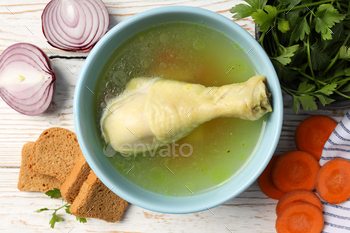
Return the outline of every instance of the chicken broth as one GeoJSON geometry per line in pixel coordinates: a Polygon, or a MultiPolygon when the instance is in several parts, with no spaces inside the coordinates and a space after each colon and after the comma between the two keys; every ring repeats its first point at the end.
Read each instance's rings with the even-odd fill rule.
{"type": "MultiPolygon", "coordinates": [[[[98,127],[104,109],[107,105],[108,101],[123,92],[125,86],[132,78],[141,77],[158,77],[196,83],[208,86],[218,86],[245,81],[256,74],[255,68],[243,50],[233,41],[223,34],[204,25],[189,23],[167,23],[152,27],[131,37],[115,50],[102,70],[97,84],[94,91],[96,99],[98,127]]],[[[254,154],[264,130],[266,115],[256,121],[251,121],[234,118],[220,118],[209,121],[201,125],[185,137],[174,143],[160,146],[144,153],[123,154],[114,151],[112,147],[105,142],[101,135],[101,139],[105,144],[103,150],[109,161],[123,177],[138,186],[152,192],[170,196],[185,196],[196,195],[218,187],[226,183],[238,174],[248,163],[254,154]]]]}

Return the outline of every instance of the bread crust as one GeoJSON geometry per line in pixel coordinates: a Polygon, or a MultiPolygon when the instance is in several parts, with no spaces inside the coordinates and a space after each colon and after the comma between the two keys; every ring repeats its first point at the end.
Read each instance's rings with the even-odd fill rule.
{"type": "Polygon", "coordinates": [[[28,165],[32,172],[48,175],[55,177],[63,183],[69,175],[78,159],[82,154],[81,150],[79,146],[77,138],[74,132],[63,128],[55,127],[44,130],[35,143],[32,151],[28,165]]]}
{"type": "Polygon", "coordinates": [[[46,175],[35,173],[31,171],[28,167],[28,163],[34,144],[34,142],[29,142],[25,144],[24,143],[21,154],[21,162],[20,173],[19,175],[17,188],[21,191],[40,191],[44,193],[49,190],[53,189],[54,188],[60,188],[62,183],[57,179],[54,177],[46,175]]]}
{"type": "Polygon", "coordinates": [[[91,169],[89,165],[85,159],[84,156],[80,156],[72,170],[70,174],[62,185],[61,188],[61,194],[65,201],[66,201],[71,204],[73,203],[76,197],[79,193],[80,189],[84,182],[88,177],[91,169]]]}
{"type": "Polygon", "coordinates": [[[78,195],[74,201],[70,208],[71,213],[77,217],[81,217],[96,218],[104,220],[108,222],[115,222],[120,220],[128,204],[128,202],[118,196],[106,186],[102,182],[95,174],[91,169],[89,176],[83,184],[78,195]]]}

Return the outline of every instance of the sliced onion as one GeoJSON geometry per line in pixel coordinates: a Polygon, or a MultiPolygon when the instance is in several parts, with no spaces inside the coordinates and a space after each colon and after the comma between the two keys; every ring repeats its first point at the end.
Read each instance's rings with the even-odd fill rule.
{"type": "Polygon", "coordinates": [[[43,32],[50,45],[63,50],[70,51],[88,52],[108,30],[109,24],[109,15],[106,7],[101,0],[51,0],[45,8],[42,14],[42,26],[43,32]]]}
{"type": "Polygon", "coordinates": [[[26,43],[18,43],[7,48],[0,56],[0,95],[5,102],[11,107],[18,112],[27,115],[38,115],[44,112],[50,105],[53,99],[54,91],[54,85],[56,78],[55,74],[50,65],[49,60],[45,53],[39,48],[33,45],[26,43]]]}

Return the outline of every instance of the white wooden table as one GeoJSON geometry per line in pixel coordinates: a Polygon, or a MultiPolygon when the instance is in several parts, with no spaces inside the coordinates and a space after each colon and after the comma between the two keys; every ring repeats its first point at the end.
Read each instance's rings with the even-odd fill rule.
{"type": "MultiPolygon", "coordinates": [[[[121,221],[114,223],[107,223],[101,220],[91,219],[85,224],[78,223],[73,216],[69,216],[62,212],[65,217],[65,221],[56,224],[55,229],[51,229],[48,224],[52,213],[45,212],[38,214],[33,211],[44,207],[55,208],[61,205],[61,201],[51,199],[39,192],[18,192],[17,187],[17,181],[19,173],[21,148],[27,141],[35,141],[43,130],[55,126],[63,127],[74,131],[73,114],[73,94],[78,75],[87,54],[65,52],[51,47],[44,38],[41,27],[41,13],[49,0],[0,0],[0,48],[1,52],[14,43],[23,42],[31,43],[38,46],[46,52],[57,75],[56,90],[53,102],[48,111],[39,116],[28,116],[22,115],[11,109],[0,98],[0,232],[89,232],[213,232],[220,233],[239,232],[244,233],[275,232],[275,200],[266,197],[255,183],[239,196],[211,210],[197,213],[180,215],[162,214],[146,210],[131,204],[128,207],[121,221]]],[[[229,10],[233,6],[241,2],[240,0],[130,0],[104,0],[109,12],[111,21],[110,27],[133,15],[146,10],[162,6],[181,5],[198,7],[210,10],[231,18],[229,10]]],[[[298,116],[293,113],[291,105],[291,97],[284,95],[284,119],[283,130],[276,154],[295,149],[294,138],[294,132],[298,123],[309,115],[322,114],[328,115],[339,121],[348,109],[332,111],[328,110],[319,110],[315,112],[300,112],[298,116]]],[[[255,29],[251,19],[236,21],[253,35],[255,29]]]]}

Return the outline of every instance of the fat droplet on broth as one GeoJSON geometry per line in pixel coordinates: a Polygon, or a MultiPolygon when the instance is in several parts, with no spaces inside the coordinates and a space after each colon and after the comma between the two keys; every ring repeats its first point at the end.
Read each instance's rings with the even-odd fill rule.
{"type": "Polygon", "coordinates": [[[198,39],[194,41],[193,44],[193,48],[199,51],[203,50],[205,48],[205,44],[202,40],[198,39]]]}
{"type": "Polygon", "coordinates": [[[122,86],[126,84],[128,79],[128,75],[125,72],[121,71],[117,71],[113,74],[112,79],[116,86],[122,86]]]}
{"type": "Polygon", "coordinates": [[[169,42],[171,38],[169,34],[167,33],[162,33],[160,36],[160,42],[163,43],[168,43],[169,42]]]}
{"type": "Polygon", "coordinates": [[[148,68],[149,66],[149,62],[147,60],[143,60],[141,63],[143,68],[148,68]]]}
{"type": "Polygon", "coordinates": [[[114,99],[114,95],[111,93],[107,93],[109,94],[106,94],[104,99],[105,103],[109,103],[107,102],[112,99],[113,97],[114,99]]]}

